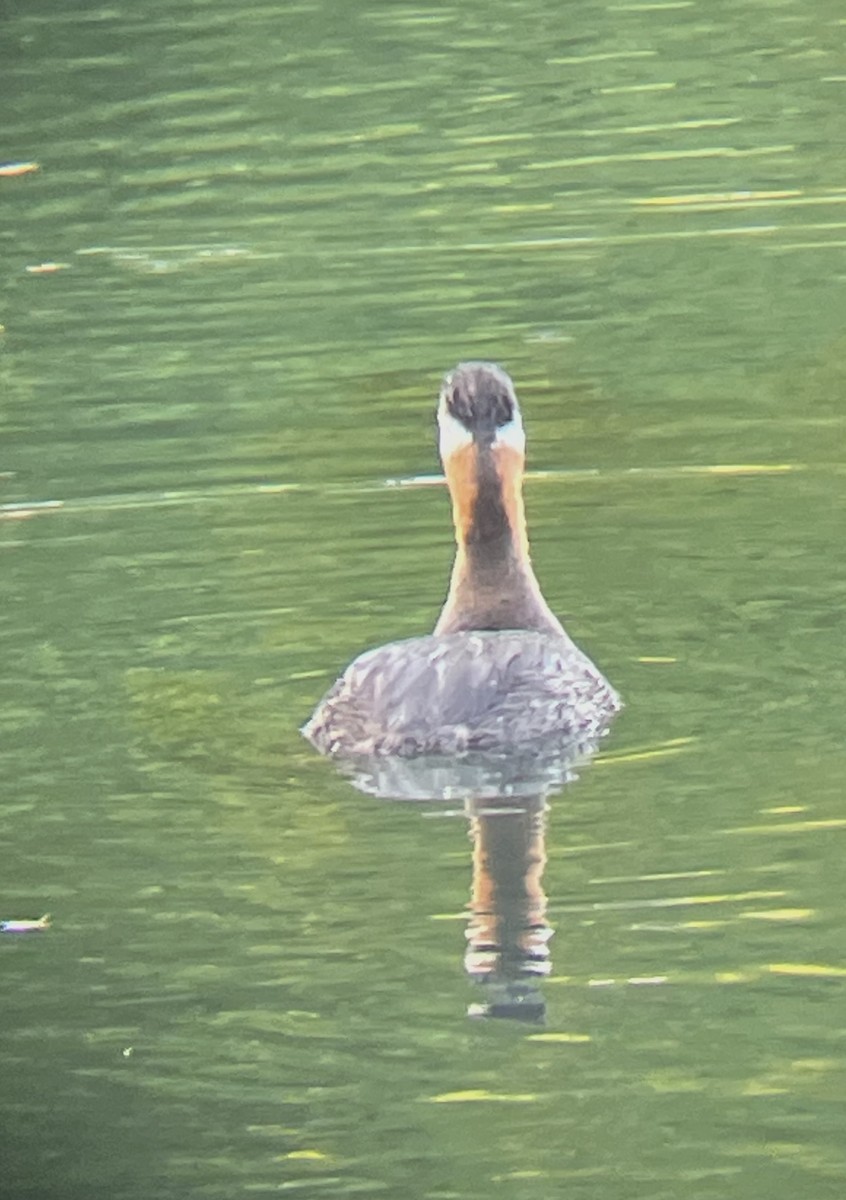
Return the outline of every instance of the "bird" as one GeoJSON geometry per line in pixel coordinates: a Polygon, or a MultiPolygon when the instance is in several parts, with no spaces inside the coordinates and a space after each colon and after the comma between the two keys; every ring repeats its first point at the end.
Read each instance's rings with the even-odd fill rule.
{"type": "Polygon", "coordinates": [[[444,377],[437,406],[439,450],[451,498],[456,550],[447,596],[433,633],[389,643],[358,655],[320,701],[301,732],[322,753],[333,757],[455,755],[471,752],[525,752],[549,742],[595,744],[622,705],[621,698],[588,656],[577,647],[543,597],[530,557],[522,490],[527,440],[512,378],[496,363],[463,361],[444,377]]]}

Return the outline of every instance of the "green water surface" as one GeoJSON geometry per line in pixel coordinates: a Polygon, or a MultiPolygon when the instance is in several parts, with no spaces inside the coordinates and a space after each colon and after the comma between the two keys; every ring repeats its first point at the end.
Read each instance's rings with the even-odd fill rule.
{"type": "Polygon", "coordinates": [[[846,360],[846,196],[842,168],[846,19],[840,0],[674,0],[658,3],[474,0],[462,5],[336,0],[236,5],[214,0],[89,4],[43,0],[2,6],[0,206],[0,811],[4,842],[0,919],[53,916],[48,931],[0,935],[0,1191],[11,1200],[383,1196],[405,1200],[840,1200],[846,1188],[846,886],[843,869],[844,561],[842,553],[846,360]],[[312,752],[296,731],[334,675],[359,649],[432,629],[452,559],[448,501],[443,487],[385,485],[437,473],[432,415],[440,374],[464,358],[496,359],[515,377],[531,442],[527,500],[536,566],[549,602],[627,700],[600,758],[550,806],[543,882],[553,936],[545,1026],[468,1020],[474,990],[463,969],[472,851],[460,806],[391,804],[360,794],[312,752]]]}

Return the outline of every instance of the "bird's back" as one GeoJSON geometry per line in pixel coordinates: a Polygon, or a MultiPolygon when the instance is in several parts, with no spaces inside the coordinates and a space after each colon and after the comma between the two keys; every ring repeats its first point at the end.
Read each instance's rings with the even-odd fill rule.
{"type": "Polygon", "coordinates": [[[588,657],[566,637],[519,630],[433,635],[395,642],[358,656],[325,696],[302,732],[324,753],[357,754],[449,754],[471,749],[511,749],[539,739],[600,736],[621,704],[616,693],[588,657]]]}

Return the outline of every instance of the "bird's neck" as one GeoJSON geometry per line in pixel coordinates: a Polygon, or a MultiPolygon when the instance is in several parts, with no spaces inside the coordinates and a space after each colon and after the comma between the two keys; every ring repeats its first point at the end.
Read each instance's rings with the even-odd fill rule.
{"type": "Polygon", "coordinates": [[[509,447],[479,447],[474,444],[452,456],[446,467],[452,501],[457,547],[449,593],[434,633],[442,634],[475,629],[533,629],[553,633],[564,632],[543,598],[530,560],[522,490],[523,456],[509,447]]]}

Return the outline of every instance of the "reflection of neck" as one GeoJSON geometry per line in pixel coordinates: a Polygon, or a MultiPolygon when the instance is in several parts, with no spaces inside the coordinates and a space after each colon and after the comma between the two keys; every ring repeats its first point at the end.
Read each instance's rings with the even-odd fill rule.
{"type": "Polygon", "coordinates": [[[546,861],[545,844],[545,801],[539,797],[503,807],[476,801],[470,801],[471,835],[474,844],[471,916],[467,931],[468,947],[465,958],[466,971],[475,978],[517,979],[548,974],[551,968],[548,946],[552,931],[546,920],[546,897],[542,888],[542,876],[546,861]]]}
{"type": "Polygon", "coordinates": [[[448,467],[448,480],[452,498],[457,547],[448,596],[434,633],[443,634],[475,629],[532,629],[559,635],[564,632],[542,596],[530,559],[522,491],[522,456],[508,448],[471,447],[448,467]]]}

